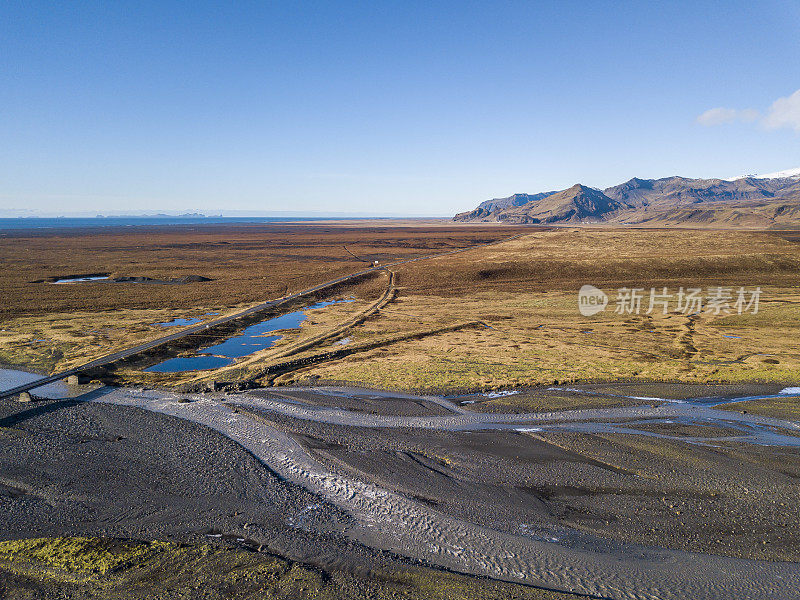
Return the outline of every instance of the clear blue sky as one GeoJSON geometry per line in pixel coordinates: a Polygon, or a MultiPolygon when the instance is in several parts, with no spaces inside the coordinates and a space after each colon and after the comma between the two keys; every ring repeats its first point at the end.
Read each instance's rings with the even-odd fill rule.
{"type": "Polygon", "coordinates": [[[730,176],[800,167],[800,87],[800,2],[414,2],[285,2],[1,2],[0,7],[0,209],[30,209],[49,213],[133,211],[329,211],[363,213],[450,214],[492,197],[562,188],[580,182],[601,188],[638,176],[730,176]]]}

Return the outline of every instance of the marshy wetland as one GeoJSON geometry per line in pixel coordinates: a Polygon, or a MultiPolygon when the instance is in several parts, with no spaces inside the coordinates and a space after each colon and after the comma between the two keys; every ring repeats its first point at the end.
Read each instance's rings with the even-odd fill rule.
{"type": "MultiPolygon", "coordinates": [[[[239,597],[795,598],[800,593],[800,247],[796,233],[427,225],[358,226],[352,224],[186,227],[173,230],[18,233],[0,240],[1,285],[9,300],[1,309],[0,361],[40,372],[58,371],[363,269],[376,261],[387,267],[361,279],[252,317],[254,320],[183,339],[138,359],[91,372],[92,381],[33,390],[34,402],[2,402],[0,584],[9,597],[24,597],[23,590],[55,598],[61,585],[72,593],[112,598],[120,589],[135,590],[130,597],[171,597],[187,584],[185,572],[175,568],[166,578],[163,565],[192,560],[211,598],[234,588],[239,597]],[[619,288],[758,287],[762,290],[759,313],[618,314],[612,308],[588,318],[577,311],[577,291],[586,282],[610,292],[619,288]],[[62,285],[30,282],[101,268],[112,277],[145,276],[156,281],[201,273],[206,280],[177,285],[129,285],[99,279],[62,285]],[[132,568],[159,580],[157,596],[147,596],[132,568]],[[395,265],[394,262],[475,245],[466,252],[395,265]]],[[[35,376],[10,369],[0,373],[0,389],[35,376]]]]}

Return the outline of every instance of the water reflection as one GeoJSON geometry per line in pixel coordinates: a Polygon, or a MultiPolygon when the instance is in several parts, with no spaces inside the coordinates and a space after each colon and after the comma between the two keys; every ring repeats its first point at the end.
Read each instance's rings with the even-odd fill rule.
{"type": "Polygon", "coordinates": [[[151,367],[143,369],[147,372],[181,372],[186,371],[218,368],[234,363],[233,359],[243,357],[271,347],[284,336],[280,335],[267,335],[280,330],[298,329],[307,316],[305,311],[321,308],[334,304],[353,301],[353,299],[343,300],[318,302],[301,310],[274,317],[246,328],[243,332],[215,345],[200,349],[196,356],[169,359],[151,367]]]}
{"type": "Polygon", "coordinates": [[[62,278],[49,282],[55,284],[68,284],[94,281],[105,280],[109,279],[109,276],[86,276],[84,277],[62,278]]]}
{"type": "Polygon", "coordinates": [[[203,370],[220,368],[233,363],[232,359],[215,356],[200,355],[191,357],[180,357],[169,359],[158,364],[145,369],[148,372],[157,372],[162,373],[179,372],[195,370],[203,370]]]}

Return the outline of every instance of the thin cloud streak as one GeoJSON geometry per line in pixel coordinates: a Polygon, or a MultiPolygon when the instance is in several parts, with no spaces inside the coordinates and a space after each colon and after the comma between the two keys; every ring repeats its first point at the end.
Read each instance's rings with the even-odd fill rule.
{"type": "Polygon", "coordinates": [[[738,121],[747,122],[752,122],[758,119],[759,115],[758,111],[751,109],[747,109],[739,110],[731,108],[721,107],[718,107],[707,110],[696,118],[697,122],[705,126],[714,126],[738,121]]]}
{"type": "Polygon", "coordinates": [[[765,130],[792,129],[800,134],[800,89],[789,96],[779,98],[772,103],[765,115],[761,115],[759,111],[753,108],[739,109],[724,107],[715,107],[704,112],[695,119],[697,123],[707,127],[711,127],[738,122],[752,123],[757,121],[765,130]]]}

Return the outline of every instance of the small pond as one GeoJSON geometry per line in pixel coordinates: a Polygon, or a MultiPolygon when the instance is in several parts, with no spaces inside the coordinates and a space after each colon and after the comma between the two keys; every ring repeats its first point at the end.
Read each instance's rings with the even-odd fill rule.
{"type": "MultiPolygon", "coordinates": [[[[0,390],[6,390],[40,379],[43,375],[10,369],[0,369],[0,390]]],[[[41,387],[35,388],[31,393],[38,397],[55,399],[67,397],[69,392],[67,387],[61,380],[41,387]]]]}
{"type": "Polygon", "coordinates": [[[62,278],[54,281],[48,282],[55,284],[70,284],[77,283],[94,281],[105,280],[109,279],[109,276],[85,276],[83,277],[62,278]]]}
{"type": "MultiPolygon", "coordinates": [[[[178,372],[219,368],[234,363],[233,359],[243,357],[268,348],[283,337],[282,335],[268,335],[274,332],[283,330],[298,329],[303,321],[307,318],[305,311],[322,308],[330,305],[354,301],[349,299],[336,301],[322,301],[309,306],[304,309],[271,318],[246,328],[243,332],[215,345],[200,349],[196,356],[169,359],[143,370],[147,372],[178,372]]],[[[182,323],[188,325],[193,323],[182,323]]]]}
{"type": "Polygon", "coordinates": [[[204,370],[220,368],[233,363],[232,359],[215,356],[203,355],[188,357],[181,357],[171,358],[144,370],[147,372],[153,372],[164,373],[179,372],[195,370],[204,370]]]}

